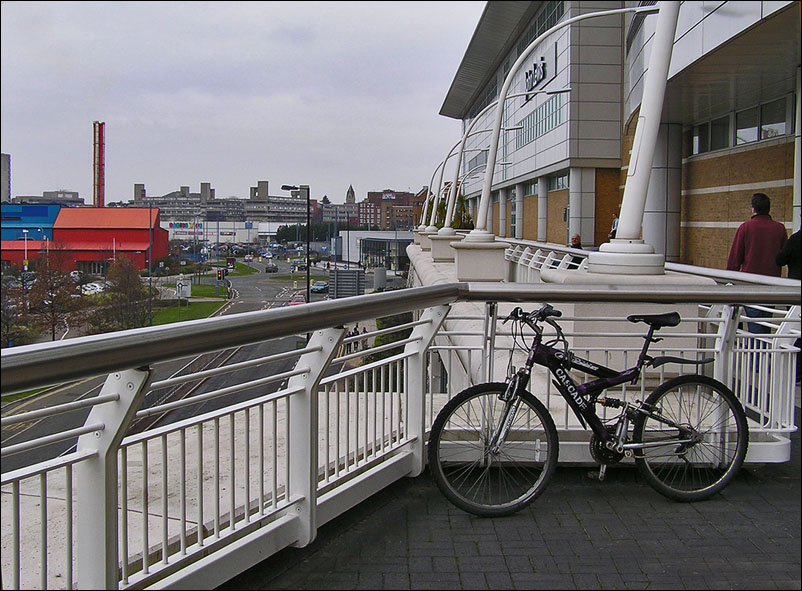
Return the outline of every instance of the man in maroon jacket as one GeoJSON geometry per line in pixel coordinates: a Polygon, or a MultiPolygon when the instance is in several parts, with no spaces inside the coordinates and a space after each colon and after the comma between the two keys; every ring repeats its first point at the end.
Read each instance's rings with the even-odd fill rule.
{"type": "MultiPolygon", "coordinates": [[[[727,270],[781,277],[781,269],[774,260],[776,256],[782,249],[788,237],[784,225],[770,218],[770,198],[762,193],[755,193],[751,199],[752,215],[750,220],[740,225],[735,235],[728,257],[727,270]]],[[[751,317],[769,317],[769,313],[746,307],[746,314],[751,317]]],[[[749,332],[762,333],[769,332],[769,328],[749,322],[749,332]]]]}

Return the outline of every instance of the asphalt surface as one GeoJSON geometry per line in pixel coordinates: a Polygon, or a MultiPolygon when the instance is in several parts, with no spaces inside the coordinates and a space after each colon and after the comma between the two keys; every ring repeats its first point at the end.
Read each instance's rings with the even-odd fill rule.
{"type": "Polygon", "coordinates": [[[735,481],[714,499],[698,503],[677,503],[661,496],[642,481],[633,467],[610,467],[604,483],[588,478],[588,469],[559,467],[547,490],[527,509],[511,517],[488,519],[474,517],[452,506],[439,492],[427,471],[418,478],[402,479],[320,529],[317,539],[308,548],[287,548],[218,588],[223,589],[800,589],[800,468],[800,438],[798,430],[792,437],[791,462],[742,468],[735,481]]]}

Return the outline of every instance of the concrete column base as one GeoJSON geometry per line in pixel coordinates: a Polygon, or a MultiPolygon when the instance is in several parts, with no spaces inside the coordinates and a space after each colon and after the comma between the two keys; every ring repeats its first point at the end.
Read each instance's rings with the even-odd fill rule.
{"type": "Polygon", "coordinates": [[[439,233],[435,235],[431,235],[429,238],[431,246],[431,254],[433,262],[453,262],[455,259],[455,252],[451,245],[454,242],[460,242],[465,238],[461,235],[457,235],[452,229],[452,233],[439,233]]]}
{"type": "Polygon", "coordinates": [[[422,251],[431,251],[431,245],[430,236],[437,236],[437,231],[436,227],[433,231],[428,229],[419,232],[420,246],[422,251]]]}
{"type": "Polygon", "coordinates": [[[609,243],[602,244],[597,252],[589,252],[587,269],[590,273],[603,274],[645,276],[665,275],[665,256],[654,252],[653,247],[640,240],[625,240],[614,239],[609,243]]]}
{"type": "Polygon", "coordinates": [[[496,241],[492,242],[478,242],[470,241],[470,235],[461,241],[451,241],[451,247],[455,252],[455,261],[457,280],[461,282],[482,281],[502,282],[505,278],[506,263],[504,257],[508,243],[496,241]]]}

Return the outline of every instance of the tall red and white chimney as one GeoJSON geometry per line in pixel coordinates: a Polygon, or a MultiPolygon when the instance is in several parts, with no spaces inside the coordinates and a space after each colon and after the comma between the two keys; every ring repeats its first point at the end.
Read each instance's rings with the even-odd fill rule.
{"type": "Polygon", "coordinates": [[[94,121],[94,148],[93,171],[93,203],[94,207],[105,207],[105,141],[104,136],[105,122],[94,121]]]}

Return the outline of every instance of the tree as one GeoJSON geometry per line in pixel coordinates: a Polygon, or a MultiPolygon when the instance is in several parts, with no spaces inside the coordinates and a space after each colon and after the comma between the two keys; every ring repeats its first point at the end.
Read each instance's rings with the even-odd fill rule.
{"type": "Polygon", "coordinates": [[[457,229],[474,229],[474,225],[465,200],[464,196],[461,191],[458,195],[454,211],[451,227],[457,229]]]}
{"type": "Polygon", "coordinates": [[[36,265],[37,277],[28,294],[28,300],[31,311],[36,313],[40,325],[51,332],[51,340],[55,340],[57,327],[67,322],[73,317],[78,318],[83,307],[78,292],[78,287],[71,277],[68,270],[70,265],[66,249],[63,245],[56,243],[51,243],[44,257],[39,258],[36,265]]]}
{"type": "Polygon", "coordinates": [[[28,344],[36,337],[37,331],[26,318],[22,289],[16,285],[11,277],[3,276],[2,287],[0,295],[0,341],[3,348],[11,346],[28,344]]]}
{"type": "Polygon", "coordinates": [[[149,321],[148,298],[148,288],[144,285],[132,260],[124,256],[120,256],[110,265],[107,276],[108,282],[107,292],[103,295],[101,307],[92,314],[89,320],[90,331],[96,333],[130,329],[145,326],[149,321]]]}
{"type": "Polygon", "coordinates": [[[328,205],[331,203],[327,196],[325,194],[320,202],[324,205],[328,205]]]}

